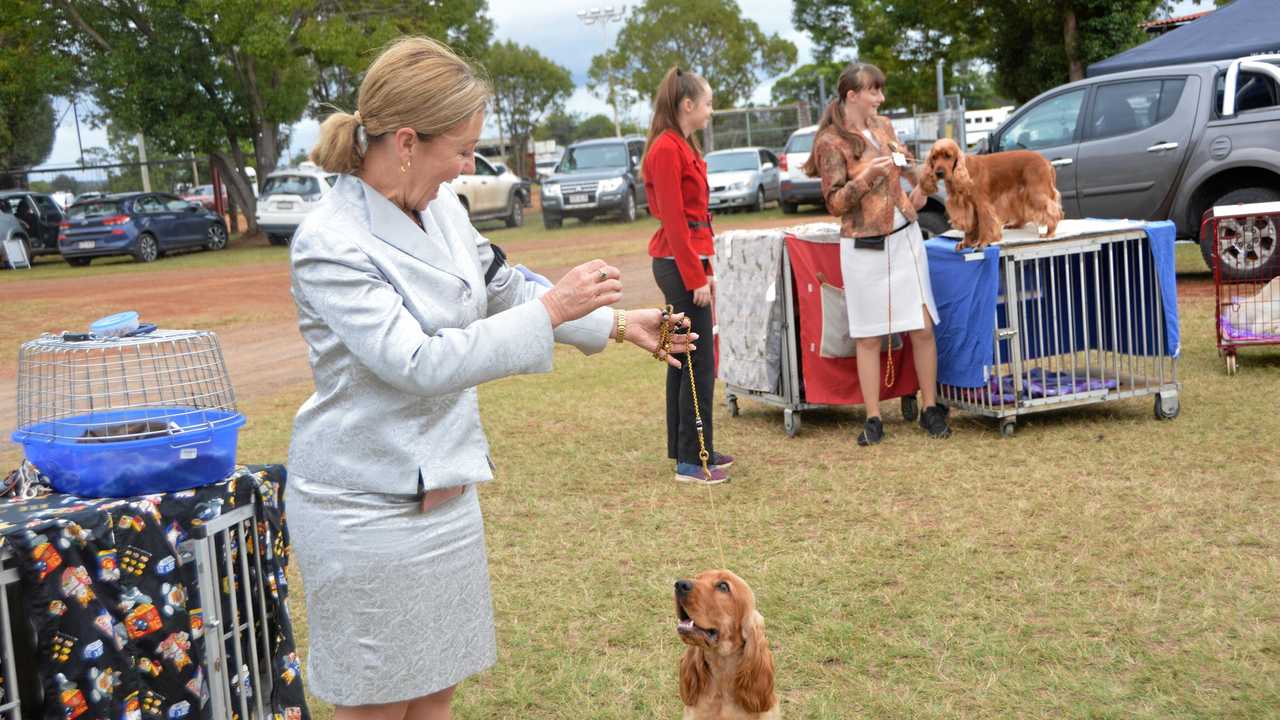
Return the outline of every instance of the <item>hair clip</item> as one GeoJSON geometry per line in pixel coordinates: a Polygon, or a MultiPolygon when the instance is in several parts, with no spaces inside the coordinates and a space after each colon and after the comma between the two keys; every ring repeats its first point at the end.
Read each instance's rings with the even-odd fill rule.
{"type": "Polygon", "coordinates": [[[368,145],[368,138],[365,126],[362,124],[356,128],[355,139],[357,148],[361,156],[363,157],[367,151],[368,145]]]}
{"type": "Polygon", "coordinates": [[[683,71],[680,67],[676,67],[675,72],[678,77],[683,75],[683,71]]]}

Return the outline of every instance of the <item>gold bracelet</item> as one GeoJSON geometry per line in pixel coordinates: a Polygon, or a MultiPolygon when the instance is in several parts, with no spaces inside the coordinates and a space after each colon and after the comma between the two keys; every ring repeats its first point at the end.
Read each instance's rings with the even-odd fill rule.
{"type": "Polygon", "coordinates": [[[625,310],[616,309],[614,312],[616,323],[616,330],[615,341],[618,343],[623,343],[625,339],[626,329],[626,315],[625,310]]]}

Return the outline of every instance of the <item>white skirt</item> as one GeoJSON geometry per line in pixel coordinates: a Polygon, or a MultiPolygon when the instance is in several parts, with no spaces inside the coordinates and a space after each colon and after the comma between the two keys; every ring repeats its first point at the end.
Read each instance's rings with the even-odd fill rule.
{"type": "MultiPolygon", "coordinates": [[[[840,257],[849,321],[849,333],[851,338],[866,338],[921,329],[925,327],[923,308],[927,307],[935,327],[940,321],[930,282],[927,257],[923,247],[923,239],[918,223],[912,222],[905,228],[887,237],[884,250],[855,249],[853,238],[840,238],[840,257]]],[[[895,209],[895,227],[904,224],[905,218],[895,209]]]]}

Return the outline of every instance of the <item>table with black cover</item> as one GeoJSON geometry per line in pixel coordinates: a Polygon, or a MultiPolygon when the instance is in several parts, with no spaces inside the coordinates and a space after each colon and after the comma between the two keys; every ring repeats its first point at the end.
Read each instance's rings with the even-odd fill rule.
{"type": "MultiPolygon", "coordinates": [[[[288,611],[286,574],[288,538],[281,501],[286,475],[283,465],[241,467],[223,482],[191,490],[123,499],[88,499],[54,493],[34,499],[0,501],[0,555],[17,568],[21,581],[9,586],[11,612],[16,609],[34,629],[34,647],[20,617],[11,618],[9,634],[18,668],[0,668],[0,683],[17,678],[22,717],[73,720],[211,718],[210,687],[204,644],[216,635],[206,627],[195,562],[183,562],[178,549],[207,522],[235,508],[256,504],[253,524],[257,541],[245,550],[259,554],[249,566],[253,585],[260,562],[264,576],[265,619],[271,666],[270,694],[260,698],[268,716],[292,720],[308,718],[288,611]]],[[[218,580],[224,617],[235,584],[218,580]]],[[[0,708],[12,699],[15,688],[0,686],[0,708]]]]}

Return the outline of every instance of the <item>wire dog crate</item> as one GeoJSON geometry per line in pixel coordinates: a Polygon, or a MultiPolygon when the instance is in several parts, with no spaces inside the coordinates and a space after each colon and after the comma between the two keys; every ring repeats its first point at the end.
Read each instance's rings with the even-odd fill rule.
{"type": "Polygon", "coordinates": [[[1203,217],[1201,237],[1210,236],[1212,241],[1217,346],[1229,375],[1237,372],[1237,351],[1239,347],[1280,345],[1280,202],[1270,202],[1210,208],[1203,217]]]}
{"type": "MultiPolygon", "coordinates": [[[[272,697],[274,682],[267,591],[278,580],[263,563],[276,539],[268,527],[260,534],[254,532],[255,505],[251,504],[234,509],[193,530],[193,537],[179,545],[178,564],[195,563],[205,636],[203,666],[209,689],[209,716],[215,720],[274,720],[268,700],[272,697]]],[[[5,546],[0,549],[0,619],[3,636],[0,640],[0,720],[13,720],[40,715],[42,706],[41,685],[36,675],[33,629],[27,623],[18,592],[19,575],[12,552],[5,546]]]]}
{"type": "Polygon", "coordinates": [[[236,431],[245,422],[238,410],[216,334],[204,331],[154,330],[131,337],[46,335],[21,345],[17,378],[17,429],[12,439],[23,444],[25,453],[59,491],[86,497],[119,497],[180,490],[225,479],[234,466],[236,431]]]}
{"type": "MultiPolygon", "coordinates": [[[[996,300],[992,364],[982,369],[987,384],[977,388],[940,384],[940,396],[949,406],[999,420],[1002,436],[1014,435],[1018,416],[1048,410],[1154,395],[1154,415],[1159,419],[1172,419],[1180,413],[1177,367],[1176,291],[1173,277],[1171,233],[1159,248],[1141,225],[1094,221],[1066,221],[1078,231],[1069,236],[1060,225],[1059,237],[1047,241],[1033,234],[1024,239],[1007,239],[998,246],[1000,290],[996,300]],[[1170,323],[1167,311],[1176,314],[1170,323]]],[[[973,253],[972,260],[982,260],[982,253],[973,253]]]]}

